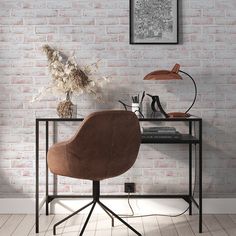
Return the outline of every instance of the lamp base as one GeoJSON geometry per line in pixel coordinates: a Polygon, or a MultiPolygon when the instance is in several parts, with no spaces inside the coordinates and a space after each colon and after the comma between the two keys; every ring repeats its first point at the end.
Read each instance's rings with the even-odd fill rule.
{"type": "Polygon", "coordinates": [[[186,118],[192,116],[190,114],[181,112],[172,112],[167,114],[169,118],[186,118]]]}

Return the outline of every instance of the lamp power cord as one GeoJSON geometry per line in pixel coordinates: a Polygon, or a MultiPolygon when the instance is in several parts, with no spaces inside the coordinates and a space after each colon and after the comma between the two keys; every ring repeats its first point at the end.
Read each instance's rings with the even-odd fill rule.
{"type": "MultiPolygon", "coordinates": [[[[117,215],[120,216],[122,218],[137,218],[141,217],[141,218],[145,217],[162,216],[166,217],[170,217],[175,218],[173,217],[178,217],[184,214],[188,211],[190,207],[189,206],[182,212],[178,214],[169,215],[167,214],[149,214],[139,215],[135,215],[134,212],[133,208],[130,202],[130,193],[129,191],[127,200],[131,213],[132,214],[121,214],[117,215]]],[[[197,178],[196,169],[196,158],[197,160],[196,156],[197,152],[196,151],[196,144],[195,147],[195,174],[194,181],[193,194],[193,198],[194,196],[196,185],[196,176],[197,178]]]]}

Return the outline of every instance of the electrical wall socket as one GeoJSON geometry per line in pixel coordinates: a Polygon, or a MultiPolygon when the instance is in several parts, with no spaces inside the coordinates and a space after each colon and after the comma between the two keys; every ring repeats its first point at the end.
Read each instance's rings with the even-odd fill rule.
{"type": "Polygon", "coordinates": [[[124,189],[125,191],[125,193],[135,193],[135,183],[125,183],[124,189]]]}

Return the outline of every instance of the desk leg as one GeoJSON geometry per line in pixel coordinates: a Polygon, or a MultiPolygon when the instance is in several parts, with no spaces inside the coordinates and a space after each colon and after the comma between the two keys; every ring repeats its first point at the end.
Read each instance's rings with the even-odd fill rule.
{"type": "MultiPolygon", "coordinates": [[[[58,133],[58,127],[56,122],[53,122],[53,144],[57,143],[58,139],[57,135],[58,133]]],[[[57,195],[57,191],[58,193],[57,188],[58,182],[57,175],[53,174],[53,195],[57,195]]]]}
{"type": "Polygon", "coordinates": [[[189,215],[192,215],[192,144],[189,144],[189,215]]]}
{"type": "Polygon", "coordinates": [[[202,233],[202,121],[199,121],[199,233],[202,233]]]}
{"type": "MultiPolygon", "coordinates": [[[[189,215],[192,215],[192,144],[189,144],[189,215]]],[[[192,123],[190,120],[189,125],[189,134],[192,135],[192,123]]]]}
{"type": "Polygon", "coordinates": [[[35,146],[36,157],[35,164],[36,181],[36,185],[35,204],[35,222],[36,226],[35,229],[37,234],[39,231],[39,121],[36,120],[35,140],[36,141],[35,146]]]}
{"type": "Polygon", "coordinates": [[[48,143],[49,145],[48,138],[49,132],[48,125],[48,121],[46,121],[46,159],[45,157],[46,161],[46,168],[45,166],[46,170],[46,192],[45,190],[46,194],[46,215],[50,214],[49,213],[49,208],[48,193],[48,167],[47,160],[48,146],[49,146],[48,143]]]}

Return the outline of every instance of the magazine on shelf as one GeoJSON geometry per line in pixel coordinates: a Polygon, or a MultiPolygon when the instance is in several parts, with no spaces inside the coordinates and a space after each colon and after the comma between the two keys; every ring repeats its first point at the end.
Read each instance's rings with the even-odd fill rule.
{"type": "Polygon", "coordinates": [[[152,134],[152,133],[156,134],[156,133],[160,134],[158,133],[169,134],[173,134],[177,132],[176,129],[177,128],[171,127],[142,127],[142,133],[148,133],[152,134]]]}
{"type": "Polygon", "coordinates": [[[173,134],[163,134],[155,133],[157,134],[153,133],[142,133],[142,138],[160,139],[180,139],[182,135],[177,131],[173,134]]]}
{"type": "Polygon", "coordinates": [[[177,128],[171,127],[160,127],[154,126],[156,127],[142,127],[142,137],[145,138],[175,138],[179,139],[181,137],[181,133],[180,133],[175,129],[177,128]]]}

